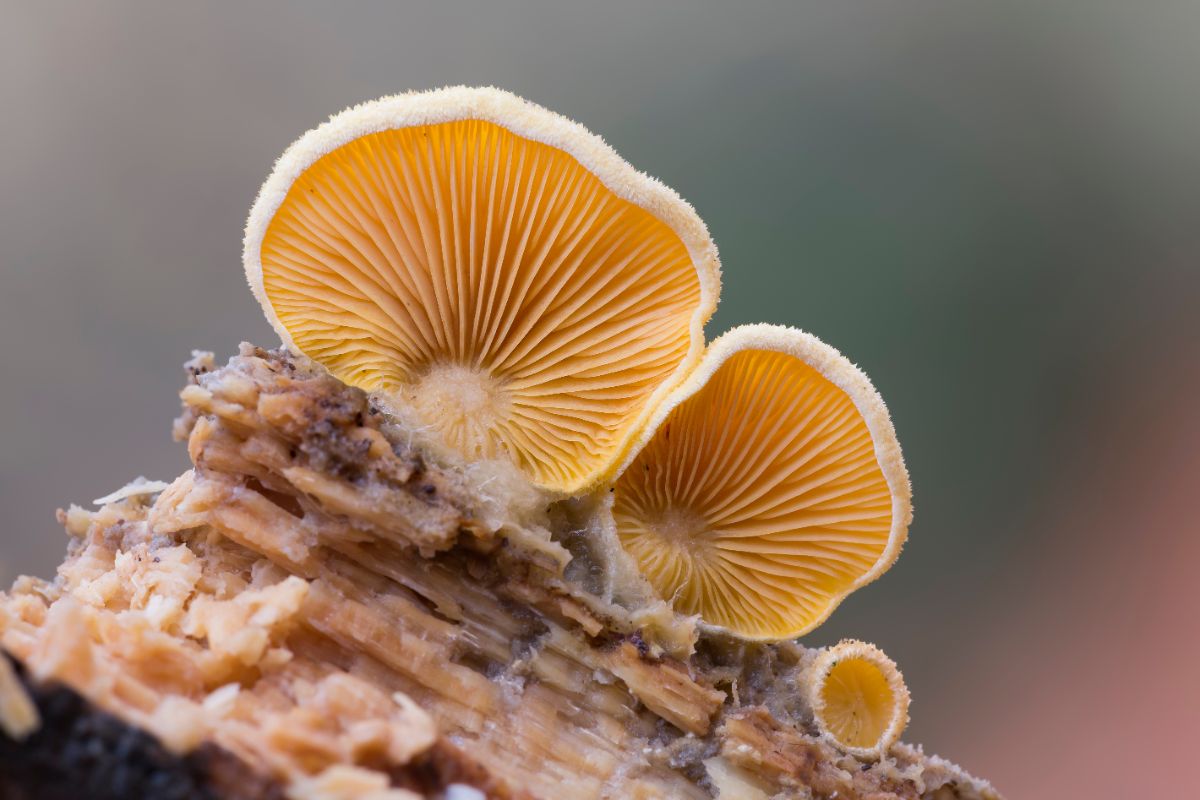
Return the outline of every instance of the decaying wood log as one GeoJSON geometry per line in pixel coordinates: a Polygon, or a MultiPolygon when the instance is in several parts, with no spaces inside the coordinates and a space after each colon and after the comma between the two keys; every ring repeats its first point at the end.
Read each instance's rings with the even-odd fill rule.
{"type": "Polygon", "coordinates": [[[949,763],[901,743],[874,763],[846,755],[818,735],[799,685],[812,652],[797,644],[750,645],[714,638],[660,604],[629,601],[587,534],[588,504],[508,496],[506,478],[439,461],[372,406],[368,398],[291,355],[247,347],[220,370],[203,354],[192,361],[178,432],[195,465],[167,488],[136,487],[93,513],[74,506],[59,516],[72,540],[55,581],[21,578],[0,600],[0,645],[11,658],[0,672],[0,789],[5,797],[488,798],[998,798],[995,790],[949,763]]]}

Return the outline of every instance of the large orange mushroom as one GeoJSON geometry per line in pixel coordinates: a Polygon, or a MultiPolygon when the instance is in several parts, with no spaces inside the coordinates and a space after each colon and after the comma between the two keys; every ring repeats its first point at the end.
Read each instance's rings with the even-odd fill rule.
{"type": "Polygon", "coordinates": [[[633,169],[600,139],[577,124],[503,91],[462,87],[390,97],[349,109],[307,134],[286,151],[259,193],[245,230],[244,261],[248,279],[268,318],[287,346],[314,359],[347,383],[378,393],[393,412],[418,428],[433,430],[452,449],[471,459],[510,458],[537,486],[574,493],[611,477],[659,402],[691,372],[703,349],[703,327],[718,302],[719,270],[715,248],[695,211],[667,187],[633,169]]]}

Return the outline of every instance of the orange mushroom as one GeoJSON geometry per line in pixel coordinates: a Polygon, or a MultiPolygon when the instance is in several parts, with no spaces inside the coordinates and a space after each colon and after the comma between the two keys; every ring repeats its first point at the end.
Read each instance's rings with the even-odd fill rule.
{"type": "Polygon", "coordinates": [[[616,482],[613,510],[619,540],[659,595],[684,614],[698,614],[706,624],[748,639],[784,639],[804,634],[820,624],[849,593],[881,575],[897,558],[911,518],[910,484],[887,408],[864,374],[831,347],[800,331],[767,324],[737,328],[715,341],[692,376],[659,408],[644,435],[643,445],[616,482]]]}
{"type": "Polygon", "coordinates": [[[908,722],[909,694],[902,676],[893,661],[874,645],[852,640],[845,640],[819,653],[805,676],[815,723],[823,736],[844,751],[863,758],[878,758],[899,738],[908,722]]]}
{"type": "Polygon", "coordinates": [[[703,349],[703,327],[718,302],[719,270],[715,248],[694,210],[667,187],[628,166],[609,146],[577,124],[498,89],[456,88],[386,98],[349,109],[302,137],[283,155],[258,195],[247,224],[244,249],[246,275],[258,301],[287,346],[312,358],[347,383],[375,392],[394,413],[415,427],[436,431],[444,442],[469,459],[510,458],[537,486],[574,493],[613,476],[655,407],[694,367],[703,349]]]}

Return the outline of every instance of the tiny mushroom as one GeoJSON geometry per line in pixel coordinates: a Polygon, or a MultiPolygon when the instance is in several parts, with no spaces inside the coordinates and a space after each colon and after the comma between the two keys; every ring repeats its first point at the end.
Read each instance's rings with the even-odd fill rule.
{"type": "Polygon", "coordinates": [[[823,736],[844,751],[862,758],[879,758],[899,737],[908,723],[909,693],[896,664],[874,645],[852,640],[844,641],[819,653],[807,673],[806,683],[815,723],[823,736]]]}
{"type": "Polygon", "coordinates": [[[612,478],[655,408],[693,370],[703,350],[703,327],[715,308],[720,284],[716,251],[700,218],[675,192],[629,166],[603,141],[575,123],[501,90],[459,87],[390,97],[351,108],[306,134],[284,153],[258,195],[247,224],[243,255],[248,280],[268,318],[287,346],[312,358],[348,384],[378,393],[390,410],[419,428],[435,431],[451,449],[473,459],[509,458],[538,486],[560,492],[577,492],[612,478]]]}
{"type": "Polygon", "coordinates": [[[834,349],[799,330],[767,325],[737,327],[714,342],[693,374],[659,407],[643,435],[643,442],[616,481],[613,508],[618,539],[657,593],[680,612],[699,615],[704,624],[746,639],[777,640],[800,636],[820,624],[849,593],[881,575],[896,559],[911,521],[910,482],[886,407],[864,374],[834,349]]]}

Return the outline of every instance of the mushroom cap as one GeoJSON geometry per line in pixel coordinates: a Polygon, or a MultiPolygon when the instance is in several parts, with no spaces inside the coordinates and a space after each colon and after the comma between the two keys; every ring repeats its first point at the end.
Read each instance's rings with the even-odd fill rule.
{"type": "Polygon", "coordinates": [[[498,89],[458,87],[389,97],[350,108],[303,136],[282,155],[252,206],[244,241],[244,265],[251,288],[285,345],[312,358],[346,383],[375,392],[392,411],[419,428],[435,430],[453,449],[470,458],[509,458],[541,488],[573,493],[612,477],[658,403],[690,373],[703,351],[703,327],[716,306],[720,282],[716,250],[697,214],[676,193],[625,163],[603,140],[565,118],[498,89]]]}
{"type": "Polygon", "coordinates": [[[773,325],[754,325],[733,329],[712,344],[694,373],[656,411],[637,450],[615,484],[614,514],[619,538],[656,591],[682,613],[700,615],[705,624],[747,639],[779,640],[803,635],[824,621],[846,595],[878,577],[897,559],[911,519],[910,483],[887,409],[866,376],[834,349],[803,331],[773,325]]]}
{"type": "Polygon", "coordinates": [[[875,758],[882,756],[899,737],[908,723],[910,696],[901,674],[893,661],[875,645],[853,640],[845,640],[819,654],[808,671],[807,686],[815,721],[823,736],[844,751],[860,757],[875,758]]]}

